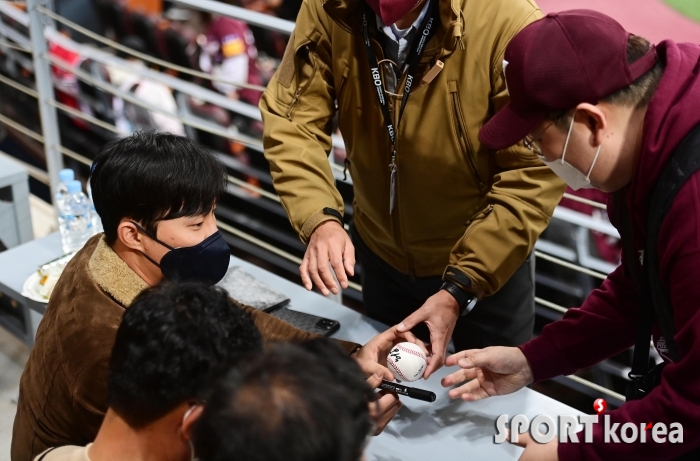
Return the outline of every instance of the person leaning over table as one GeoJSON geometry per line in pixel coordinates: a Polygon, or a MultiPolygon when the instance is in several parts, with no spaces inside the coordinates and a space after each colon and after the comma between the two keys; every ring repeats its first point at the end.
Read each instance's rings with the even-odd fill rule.
{"type": "Polygon", "coordinates": [[[510,43],[505,52],[507,82],[512,101],[479,132],[483,143],[499,149],[526,137],[526,141],[573,189],[590,185],[612,195],[608,202],[608,215],[623,237],[623,263],[577,308],[569,309],[562,319],[546,326],[537,338],[517,348],[497,347],[461,352],[448,358],[447,365],[458,365],[463,369],[443,379],[445,387],[472,380],[450,392],[450,397],[470,401],[511,393],[529,384],[586,368],[637,344],[634,363],[641,357],[641,374],[632,369],[631,377],[658,378],[661,382],[654,387],[635,378],[626,404],[605,414],[612,425],[658,423],[681,423],[684,443],[655,443],[649,430],[646,443],[605,443],[603,421],[593,425],[593,442],[535,444],[526,435],[522,460],[624,460],[700,459],[700,311],[697,304],[700,297],[700,175],[680,161],[680,153],[700,154],[700,45],[666,40],[654,46],[644,39],[630,34],[611,18],[588,9],[552,13],[522,30],[510,43]],[[688,174],[661,222],[648,216],[659,213],[654,191],[682,173],[688,174]],[[649,337],[653,335],[653,344],[665,362],[647,372],[649,337]],[[668,296],[670,309],[660,309],[656,300],[668,296]],[[647,234],[660,225],[659,237],[646,242],[647,234]],[[657,270],[661,288],[657,290],[651,274],[657,270]],[[658,264],[649,259],[658,254],[658,264]]]}
{"type": "Polygon", "coordinates": [[[348,275],[353,275],[356,256],[361,264],[364,306],[371,317],[406,331],[413,329],[424,340],[431,339],[433,356],[425,377],[441,366],[451,336],[458,350],[491,345],[518,345],[532,338],[534,319],[533,261],[529,255],[538,236],[544,230],[563,191],[563,183],[522,145],[500,150],[489,149],[477,139],[478,129],[508,101],[501,70],[502,54],[511,36],[542,15],[535,4],[527,0],[304,0],[283,60],[260,102],[264,126],[264,146],[275,187],[301,240],[308,245],[300,269],[302,281],[307,290],[315,286],[325,295],[339,292],[332,271],[343,288],[348,287],[348,275]],[[354,222],[349,235],[343,228],[344,201],[337,189],[327,156],[331,148],[332,117],[337,113],[347,152],[347,163],[354,186],[354,222]],[[468,315],[458,318],[470,310],[476,297],[480,300],[468,315]]]}
{"type": "MultiPolygon", "coordinates": [[[[230,262],[230,250],[217,228],[214,209],[227,184],[226,169],[216,156],[187,138],[166,133],[140,132],[128,137],[108,142],[94,160],[90,180],[96,209],[106,233],[91,238],[68,264],[55,287],[37,332],[36,340],[20,381],[20,391],[12,438],[11,455],[13,461],[29,461],[47,448],[64,445],[85,445],[94,440],[107,408],[107,369],[116,332],[125,311],[141,292],[163,280],[197,281],[213,285],[224,276],[230,262]]],[[[392,373],[382,363],[394,343],[405,340],[419,342],[410,334],[399,333],[393,328],[378,335],[363,347],[350,342],[338,341],[347,353],[353,354],[373,385],[379,385],[382,378],[392,380],[392,373]]],[[[253,319],[265,340],[302,341],[316,337],[252,307],[241,306],[253,319]]],[[[398,410],[400,403],[396,395],[384,393],[379,401],[381,415],[378,420],[380,431],[398,410]]]]}

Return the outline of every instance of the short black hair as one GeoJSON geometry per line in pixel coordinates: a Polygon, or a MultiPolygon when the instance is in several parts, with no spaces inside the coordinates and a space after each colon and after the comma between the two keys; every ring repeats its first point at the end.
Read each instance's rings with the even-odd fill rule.
{"type": "MultiPolygon", "coordinates": [[[[662,57],[659,58],[652,68],[638,78],[630,85],[602,98],[601,101],[609,103],[613,105],[627,107],[640,108],[648,105],[652,98],[663,75],[665,66],[662,57]]],[[[626,55],[627,63],[632,64],[644,56],[651,47],[651,43],[643,37],[634,35],[630,35],[626,49],[626,55]]],[[[560,130],[566,131],[571,122],[571,109],[553,112],[547,115],[546,119],[552,121],[560,130]]]]}
{"type": "Polygon", "coordinates": [[[217,384],[209,397],[201,418],[196,422],[193,435],[194,449],[200,461],[220,461],[238,459],[249,461],[280,461],[293,460],[316,461],[358,461],[362,456],[363,445],[373,426],[369,413],[369,404],[374,401],[375,394],[366,382],[358,365],[335,344],[326,339],[317,339],[301,345],[287,344],[274,345],[245,370],[236,370],[217,384]]]}
{"type": "Polygon", "coordinates": [[[108,405],[133,428],[141,428],[157,420],[184,402],[201,400],[203,391],[211,382],[224,375],[233,366],[238,366],[250,357],[262,352],[262,337],[249,315],[233,303],[224,289],[194,283],[177,284],[167,282],[142,292],[127,310],[118,329],[110,361],[108,384],[108,405]]]}
{"type": "Polygon", "coordinates": [[[214,154],[188,138],[168,133],[157,133],[153,131],[145,131],[123,138],[110,141],[99,152],[92,165],[90,181],[95,208],[102,221],[107,244],[113,245],[117,237],[117,229],[122,218],[129,218],[140,223],[152,236],[156,234],[158,221],[206,214],[212,211],[226,189],[227,175],[225,166],[214,154]]]}

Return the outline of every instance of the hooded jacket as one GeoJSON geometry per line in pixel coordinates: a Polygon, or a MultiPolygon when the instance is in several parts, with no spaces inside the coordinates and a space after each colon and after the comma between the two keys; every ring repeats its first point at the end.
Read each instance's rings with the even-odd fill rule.
{"type": "MultiPolygon", "coordinates": [[[[69,445],[84,446],[93,441],[98,431],[107,408],[107,377],[111,352],[123,314],[137,296],[148,286],[108,245],[101,234],[90,239],[69,263],[57,283],[38,329],[35,343],[21,378],[19,398],[12,436],[11,457],[12,461],[30,461],[48,448],[69,445]]],[[[239,304],[251,317],[266,341],[304,341],[315,337],[261,311],[239,304]]],[[[339,341],[340,345],[350,353],[358,346],[353,343],[339,341]]]]}
{"type": "MultiPolygon", "coordinates": [[[[639,431],[640,424],[664,423],[668,429],[671,423],[682,423],[684,444],[653,443],[649,429],[646,443],[603,443],[604,420],[594,426],[593,444],[559,443],[559,458],[565,460],[620,459],[648,460],[671,459],[700,446],[700,276],[700,174],[696,173],[681,188],[663,222],[658,242],[659,274],[662,284],[670,295],[676,330],[674,339],[680,354],[680,361],[666,364],[661,376],[661,384],[642,399],[628,402],[618,409],[607,413],[611,426],[616,423],[634,423],[639,431]]],[[[580,308],[569,310],[562,320],[548,325],[539,337],[520,347],[530,363],[536,381],[586,368],[633,346],[640,308],[639,300],[631,278],[627,276],[624,262],[588,297],[580,308]]],[[[678,145],[700,120],[700,45],[664,41],[656,47],[666,68],[644,118],[642,147],[636,171],[631,182],[623,192],[632,222],[635,251],[643,249],[646,236],[646,225],[652,191],[664,167],[678,145]]],[[[669,363],[659,329],[654,325],[654,344],[665,361],[669,363]]],[[[608,213],[614,225],[620,228],[614,217],[613,202],[608,200],[608,213]]],[[[600,153],[605,156],[605,143],[600,153]]]]}
{"type": "MultiPolygon", "coordinates": [[[[396,159],[397,166],[396,203],[393,213],[389,214],[391,145],[372,79],[362,34],[363,0],[304,0],[281,65],[268,86],[260,105],[264,123],[264,145],[274,184],[294,228],[306,243],[319,223],[340,218],[323,212],[325,207],[344,212],[344,202],[337,189],[327,156],[331,148],[332,117],[337,113],[354,187],[354,222],[361,237],[373,252],[405,275],[430,276],[441,275],[449,263],[473,280],[471,290],[481,297],[496,292],[524,261],[544,228],[563,192],[563,183],[528,150],[521,145],[495,152],[484,147],[478,138],[479,128],[507,103],[508,96],[502,73],[503,52],[509,40],[526,25],[542,16],[540,10],[530,0],[438,0],[438,29],[425,48],[403,116],[397,125],[401,96],[387,96],[389,107],[397,134],[396,159]],[[429,84],[421,79],[439,59],[445,66],[429,84]]],[[[372,44],[379,60],[384,58],[375,27],[370,26],[372,44]]],[[[405,74],[396,86],[404,89],[405,74]]]]}

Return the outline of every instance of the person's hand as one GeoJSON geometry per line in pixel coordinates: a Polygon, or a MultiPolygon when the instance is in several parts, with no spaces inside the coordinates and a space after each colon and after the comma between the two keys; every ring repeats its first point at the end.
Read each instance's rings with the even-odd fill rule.
{"type": "Polygon", "coordinates": [[[333,276],[333,270],[340,284],[343,289],[348,288],[348,275],[354,275],[355,255],[354,247],[348,234],[340,223],[334,220],[329,220],[317,226],[310,238],[300,269],[302,283],[307,290],[311,290],[314,283],[325,297],[331,292],[337,294],[339,289],[333,276]],[[329,262],[332,267],[332,272],[329,266],[329,262]]]}
{"type": "Polygon", "coordinates": [[[392,348],[397,344],[401,342],[410,342],[420,346],[428,358],[428,352],[424,343],[417,338],[410,332],[399,332],[396,325],[377,335],[355,353],[353,356],[364,373],[366,377],[370,377],[375,374],[382,378],[372,387],[378,387],[382,379],[389,381],[393,381],[395,377],[391,371],[387,368],[387,357],[392,348]]]}
{"type": "MultiPolygon", "coordinates": [[[[397,394],[386,390],[382,390],[377,393],[377,401],[370,403],[370,416],[376,425],[375,431],[373,435],[379,435],[400,409],[402,405],[397,394]]],[[[382,380],[386,378],[380,370],[366,380],[371,387],[376,388],[381,384],[382,380]]]]}
{"type": "Polygon", "coordinates": [[[448,392],[451,399],[460,398],[465,401],[475,401],[493,396],[510,394],[533,382],[532,372],[526,357],[518,347],[502,347],[498,346],[464,351],[454,354],[447,358],[445,362],[447,366],[458,365],[461,369],[443,378],[441,382],[444,388],[469,381],[465,384],[448,392]]]}
{"type": "MultiPolygon", "coordinates": [[[[543,444],[538,443],[532,439],[528,433],[518,434],[518,442],[514,444],[525,449],[522,455],[520,456],[519,461],[559,461],[558,454],[558,441],[556,437],[551,440],[550,442],[543,444]]],[[[507,440],[511,440],[509,436],[507,440]]]]}
{"type": "MultiPolygon", "coordinates": [[[[392,382],[395,378],[393,374],[386,366],[387,357],[392,348],[400,342],[410,342],[418,345],[428,355],[425,345],[410,332],[404,333],[398,332],[395,326],[377,335],[356,352],[353,356],[367,378],[368,384],[373,388],[378,388],[384,380],[392,382]]],[[[383,390],[378,393],[378,399],[370,407],[370,414],[376,424],[375,436],[379,434],[397,413],[402,405],[397,394],[383,390]]]]}
{"type": "Polygon", "coordinates": [[[443,365],[446,349],[453,332],[457,320],[459,316],[459,306],[455,298],[443,289],[432,296],[417,310],[397,326],[399,332],[407,332],[423,321],[429,327],[432,356],[424,374],[426,380],[429,376],[443,365]]]}

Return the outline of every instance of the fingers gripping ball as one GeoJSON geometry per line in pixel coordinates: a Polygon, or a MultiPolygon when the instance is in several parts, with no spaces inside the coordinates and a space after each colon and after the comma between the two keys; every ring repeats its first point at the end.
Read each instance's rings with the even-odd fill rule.
{"type": "Polygon", "coordinates": [[[388,367],[392,372],[397,380],[412,382],[422,377],[424,371],[427,365],[427,359],[422,349],[418,346],[409,342],[402,342],[393,347],[387,357],[387,363],[388,367]]]}

